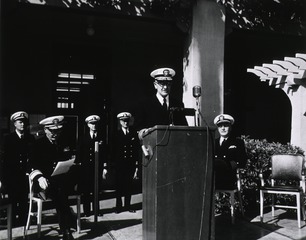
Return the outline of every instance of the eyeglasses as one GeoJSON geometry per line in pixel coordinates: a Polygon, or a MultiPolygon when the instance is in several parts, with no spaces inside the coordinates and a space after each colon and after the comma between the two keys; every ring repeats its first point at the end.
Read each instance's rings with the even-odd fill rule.
{"type": "Polygon", "coordinates": [[[155,81],[158,85],[162,87],[167,86],[171,86],[172,84],[172,82],[168,81],[155,81]]]}
{"type": "Polygon", "coordinates": [[[226,122],[222,122],[224,123],[220,123],[216,126],[219,128],[226,127],[230,127],[231,124],[226,122]]]}

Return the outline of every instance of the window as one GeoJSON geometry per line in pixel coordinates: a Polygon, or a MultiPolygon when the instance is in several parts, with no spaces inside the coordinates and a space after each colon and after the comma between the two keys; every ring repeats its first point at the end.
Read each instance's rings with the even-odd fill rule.
{"type": "Polygon", "coordinates": [[[77,105],[78,103],[78,99],[80,99],[80,94],[83,89],[84,92],[85,88],[86,88],[92,84],[95,79],[95,75],[91,74],[70,73],[66,72],[62,72],[58,74],[56,83],[57,109],[74,109],[78,107],[77,105]]]}

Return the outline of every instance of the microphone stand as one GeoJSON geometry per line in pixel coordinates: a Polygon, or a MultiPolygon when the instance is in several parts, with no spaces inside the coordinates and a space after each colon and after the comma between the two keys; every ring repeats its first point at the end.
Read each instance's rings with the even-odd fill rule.
{"type": "Polygon", "coordinates": [[[199,110],[200,108],[199,103],[200,105],[199,101],[199,97],[196,97],[196,102],[195,117],[195,126],[200,126],[200,110],[199,110]]]}

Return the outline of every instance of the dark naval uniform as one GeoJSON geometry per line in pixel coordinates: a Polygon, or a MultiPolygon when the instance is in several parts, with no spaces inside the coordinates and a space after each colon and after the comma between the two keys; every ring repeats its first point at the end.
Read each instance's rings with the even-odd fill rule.
{"type": "Polygon", "coordinates": [[[89,216],[91,207],[90,206],[92,201],[90,194],[94,194],[95,178],[95,142],[98,142],[99,154],[99,171],[98,169],[99,175],[99,181],[101,184],[104,160],[103,153],[102,136],[98,133],[96,137],[92,138],[88,132],[84,137],[80,147],[80,158],[79,160],[81,164],[80,183],[80,189],[83,194],[82,200],[83,204],[84,213],[89,216]]]}
{"type": "Polygon", "coordinates": [[[56,209],[58,214],[59,220],[60,229],[64,232],[68,230],[72,227],[72,216],[69,205],[68,198],[69,193],[72,192],[73,183],[70,180],[69,172],[61,175],[51,176],[58,162],[68,160],[72,158],[72,153],[70,147],[61,144],[60,141],[53,143],[45,136],[36,141],[33,147],[33,151],[31,160],[29,165],[31,170],[30,172],[30,176],[33,180],[35,185],[34,186],[37,192],[42,191],[39,186],[37,181],[39,177],[43,176],[48,180],[49,186],[45,192],[46,196],[51,198],[55,204],[56,209]]]}
{"type": "Polygon", "coordinates": [[[173,98],[169,97],[169,105],[166,110],[159,101],[156,96],[152,96],[154,97],[149,98],[142,102],[140,104],[135,111],[135,124],[137,127],[137,129],[140,129],[152,127],[156,125],[171,125],[169,124],[187,126],[188,124],[185,116],[183,111],[184,105],[183,103],[173,98]]]}
{"type": "Polygon", "coordinates": [[[31,146],[34,142],[34,136],[26,132],[20,138],[15,131],[5,136],[3,146],[3,170],[1,180],[7,190],[8,195],[13,205],[13,216],[19,215],[18,220],[20,224],[25,224],[28,208],[28,199],[29,185],[28,178],[26,175],[29,156],[31,146]]]}
{"type": "Polygon", "coordinates": [[[154,80],[153,84],[156,91],[156,95],[149,97],[143,101],[141,101],[139,105],[135,111],[135,122],[134,126],[139,130],[153,127],[156,125],[180,125],[187,126],[188,124],[183,110],[184,106],[183,102],[171,97],[170,93],[171,91],[171,86],[173,78],[175,75],[175,71],[170,68],[158,68],[151,72],[150,75],[154,80]]]}
{"type": "Polygon", "coordinates": [[[139,141],[137,133],[133,128],[129,128],[128,133],[125,134],[121,128],[115,135],[114,151],[115,157],[116,181],[116,207],[118,212],[122,207],[122,201],[121,197],[124,197],[124,206],[126,210],[132,210],[130,209],[133,181],[133,179],[136,168],[136,165],[139,159],[140,155],[139,151],[140,147],[139,141]]]}
{"type": "Polygon", "coordinates": [[[236,168],[242,168],[246,165],[247,158],[244,141],[238,138],[233,137],[229,137],[226,141],[225,139],[220,146],[220,138],[215,140],[215,175],[215,189],[232,189],[236,187],[236,168]]]}

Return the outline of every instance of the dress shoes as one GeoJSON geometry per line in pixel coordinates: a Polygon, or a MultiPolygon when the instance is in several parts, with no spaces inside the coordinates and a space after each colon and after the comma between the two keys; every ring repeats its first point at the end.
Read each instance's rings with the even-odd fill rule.
{"type": "Polygon", "coordinates": [[[115,209],[115,213],[118,214],[122,212],[123,212],[123,208],[121,207],[116,207],[115,209]]]}
{"type": "Polygon", "coordinates": [[[124,209],[129,212],[134,213],[136,212],[130,204],[129,204],[125,206],[124,209]]]}
{"type": "Polygon", "coordinates": [[[74,238],[71,232],[72,231],[66,230],[65,230],[63,234],[63,240],[73,240],[74,238]]]}
{"type": "Polygon", "coordinates": [[[83,216],[86,217],[90,217],[91,215],[91,213],[89,212],[84,212],[83,216]]]}

